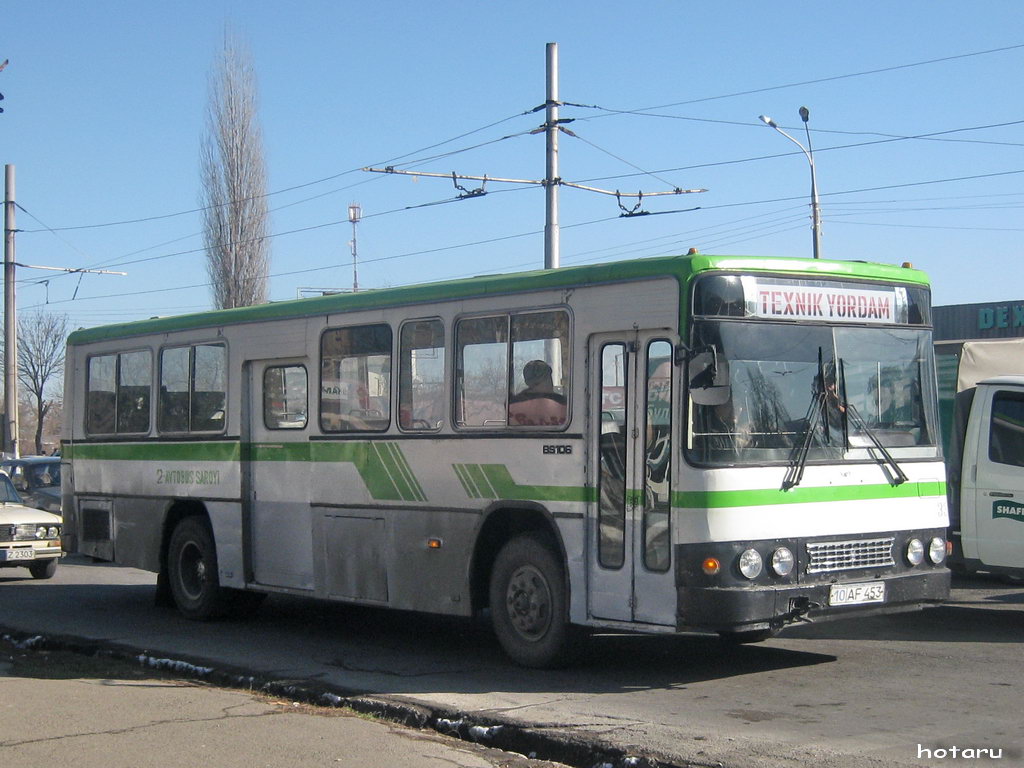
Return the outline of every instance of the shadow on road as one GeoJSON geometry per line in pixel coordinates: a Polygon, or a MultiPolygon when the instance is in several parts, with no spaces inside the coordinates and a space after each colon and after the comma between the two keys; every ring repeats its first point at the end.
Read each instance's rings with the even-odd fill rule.
{"type": "Polygon", "coordinates": [[[288,596],[271,595],[253,618],[245,621],[189,622],[172,609],[154,607],[153,585],[67,584],[27,580],[23,589],[12,582],[2,586],[10,611],[0,621],[5,629],[71,639],[86,638],[97,647],[137,648],[198,664],[212,664],[250,670],[269,677],[315,678],[354,690],[406,694],[446,692],[477,693],[501,690],[513,692],[564,693],[679,688],[702,681],[833,662],[831,655],[765,646],[731,646],[711,636],[596,634],[581,644],[576,662],[565,670],[541,671],[518,668],[504,656],[486,622],[324,602],[288,596]],[[46,605],[50,622],[25,619],[16,604],[25,601],[46,605]]]}
{"type": "MultiPolygon", "coordinates": [[[[731,646],[712,636],[597,633],[581,644],[576,662],[568,670],[540,671],[520,669],[504,658],[486,622],[272,595],[249,621],[189,622],[171,609],[155,608],[152,583],[128,584],[110,565],[71,560],[66,567],[79,569],[89,583],[36,581],[14,569],[0,577],[7,617],[19,618],[18,629],[147,650],[192,662],[247,669],[272,677],[316,678],[354,690],[413,695],[428,692],[480,693],[488,691],[590,693],[681,688],[699,682],[835,662],[831,645],[802,646],[801,640],[869,640],[873,641],[1021,643],[1024,593],[1018,586],[973,578],[956,583],[950,604],[913,613],[789,627],[777,640],[754,646],[731,646]],[[38,605],[47,605],[46,615],[35,619],[38,605]],[[20,612],[18,604],[34,607],[20,612]]],[[[14,618],[0,618],[0,622],[10,625],[14,618]]]]}

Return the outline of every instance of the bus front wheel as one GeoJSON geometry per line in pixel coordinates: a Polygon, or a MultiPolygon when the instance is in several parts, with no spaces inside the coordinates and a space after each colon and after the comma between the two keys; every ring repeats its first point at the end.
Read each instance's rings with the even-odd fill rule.
{"type": "Polygon", "coordinates": [[[173,600],[180,613],[190,620],[209,620],[223,615],[226,607],[226,592],[219,585],[217,555],[212,531],[206,519],[194,516],[182,519],[175,528],[169,544],[168,555],[168,580],[173,600]]]}
{"type": "Polygon", "coordinates": [[[516,662],[526,667],[549,668],[563,665],[566,661],[570,643],[567,615],[567,593],[563,568],[552,547],[536,535],[524,534],[509,540],[501,549],[495,561],[490,581],[490,602],[493,627],[503,650],[516,662]]]}

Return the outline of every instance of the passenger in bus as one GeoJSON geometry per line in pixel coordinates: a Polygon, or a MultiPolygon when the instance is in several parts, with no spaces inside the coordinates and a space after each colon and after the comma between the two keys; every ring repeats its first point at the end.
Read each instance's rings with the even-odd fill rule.
{"type": "Polygon", "coordinates": [[[567,412],[566,397],[554,391],[552,368],[543,360],[532,360],[525,365],[523,371],[523,379],[527,387],[511,397],[508,412],[510,426],[549,426],[565,424],[567,412]]]}

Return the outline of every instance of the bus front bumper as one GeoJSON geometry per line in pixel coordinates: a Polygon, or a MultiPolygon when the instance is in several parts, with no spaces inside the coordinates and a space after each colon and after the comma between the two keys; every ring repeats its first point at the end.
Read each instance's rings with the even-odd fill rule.
{"type": "MultiPolygon", "coordinates": [[[[795,584],[772,586],[678,587],[678,628],[720,631],[737,631],[767,629],[775,630],[793,622],[837,619],[914,610],[948,600],[950,588],[950,571],[943,567],[889,576],[880,580],[866,580],[860,584],[885,583],[884,600],[838,605],[830,604],[833,596],[831,583],[795,584]]],[[[850,586],[859,583],[854,579],[836,583],[836,586],[850,586]]]]}

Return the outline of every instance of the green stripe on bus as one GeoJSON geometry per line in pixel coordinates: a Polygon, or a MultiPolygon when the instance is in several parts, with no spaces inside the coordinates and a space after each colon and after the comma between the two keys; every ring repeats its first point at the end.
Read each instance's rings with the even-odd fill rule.
{"type": "Polygon", "coordinates": [[[237,442],[204,442],[126,444],[88,443],[64,444],[63,456],[72,460],[163,461],[224,461],[239,462],[242,455],[241,444],[237,442]]]}
{"type": "Polygon", "coordinates": [[[784,491],[780,489],[764,489],[721,491],[679,491],[672,494],[673,507],[706,509],[849,501],[945,496],[947,486],[942,482],[909,482],[895,486],[884,484],[849,486],[799,487],[784,491]]]}
{"type": "Polygon", "coordinates": [[[407,501],[424,501],[422,494],[417,491],[416,483],[400,449],[395,443],[373,443],[372,445],[377,457],[377,464],[386,474],[402,500],[407,501]]]}
{"type": "Polygon", "coordinates": [[[461,464],[452,464],[453,468],[457,477],[462,485],[467,496],[471,498],[475,498],[474,494],[475,492],[471,485],[465,466],[461,464]]]}
{"type": "Polygon", "coordinates": [[[504,465],[498,464],[464,465],[475,479],[481,478],[490,487],[491,491],[487,498],[558,502],[580,502],[595,501],[597,497],[594,489],[578,486],[524,485],[519,484],[513,479],[510,470],[504,465]]]}
{"type": "Polygon", "coordinates": [[[465,464],[463,466],[476,492],[473,498],[484,499],[482,498],[494,499],[498,498],[498,493],[491,485],[481,466],[476,464],[465,464]]]}

